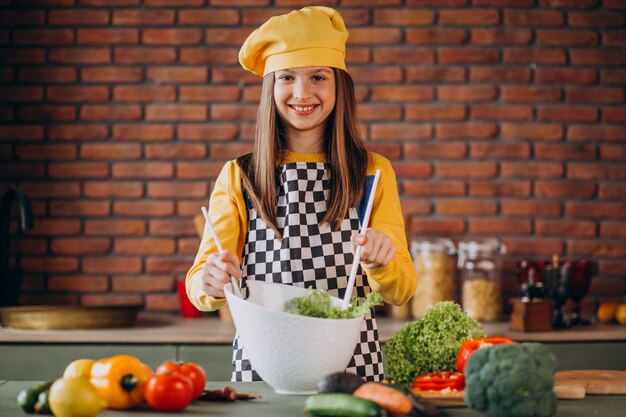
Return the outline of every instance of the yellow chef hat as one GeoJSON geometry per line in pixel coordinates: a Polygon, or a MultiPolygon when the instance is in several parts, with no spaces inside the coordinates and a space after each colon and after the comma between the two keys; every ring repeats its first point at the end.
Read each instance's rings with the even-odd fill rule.
{"type": "Polygon", "coordinates": [[[349,36],[340,13],[330,7],[310,6],[282,15],[272,17],[248,37],[239,52],[239,60],[243,68],[260,76],[283,69],[312,66],[325,66],[339,68],[345,70],[345,43],[349,36]]]}

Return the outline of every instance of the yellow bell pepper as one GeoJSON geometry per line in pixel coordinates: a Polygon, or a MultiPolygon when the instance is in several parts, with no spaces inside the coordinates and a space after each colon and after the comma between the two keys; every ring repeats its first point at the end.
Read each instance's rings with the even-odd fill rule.
{"type": "Polygon", "coordinates": [[[94,363],[91,369],[91,376],[90,381],[92,385],[96,387],[101,397],[107,401],[109,408],[118,409],[127,409],[138,405],[143,402],[144,398],[143,394],[144,386],[150,376],[150,370],[138,359],[129,355],[119,355],[108,358],[100,359],[94,363]]]}

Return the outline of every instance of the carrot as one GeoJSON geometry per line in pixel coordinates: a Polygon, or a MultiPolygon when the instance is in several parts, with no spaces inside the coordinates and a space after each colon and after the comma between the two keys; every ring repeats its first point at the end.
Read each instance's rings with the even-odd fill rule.
{"type": "Polygon", "coordinates": [[[413,407],[411,402],[403,393],[396,389],[389,386],[374,382],[367,382],[356,389],[353,394],[354,396],[373,401],[382,407],[392,416],[400,416],[409,413],[413,407]]]}

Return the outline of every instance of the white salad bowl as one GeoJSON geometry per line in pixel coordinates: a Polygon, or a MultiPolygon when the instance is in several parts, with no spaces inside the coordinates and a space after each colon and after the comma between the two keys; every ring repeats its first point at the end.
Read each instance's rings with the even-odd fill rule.
{"type": "MultiPolygon", "coordinates": [[[[230,283],[224,287],[227,301],[238,335],[253,367],[262,379],[278,393],[309,395],[317,392],[317,384],[324,377],[332,373],[345,371],[357,345],[363,318],[343,319],[332,319],[309,317],[285,312],[285,305],[293,298],[307,295],[307,289],[288,285],[276,284],[259,281],[247,281],[248,293],[247,299],[241,298],[234,294],[230,283]]],[[[341,306],[342,299],[331,297],[332,306],[341,306]]]]}

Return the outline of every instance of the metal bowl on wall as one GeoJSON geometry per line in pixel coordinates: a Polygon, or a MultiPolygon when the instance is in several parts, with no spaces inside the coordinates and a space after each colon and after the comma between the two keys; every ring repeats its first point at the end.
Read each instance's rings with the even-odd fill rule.
{"type": "Polygon", "coordinates": [[[42,330],[83,329],[111,328],[132,327],[142,306],[135,305],[108,306],[57,306],[25,306],[0,308],[0,321],[3,327],[7,327],[19,329],[42,330]]]}

